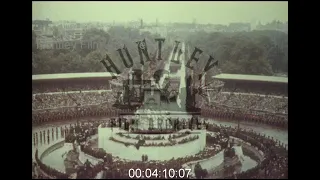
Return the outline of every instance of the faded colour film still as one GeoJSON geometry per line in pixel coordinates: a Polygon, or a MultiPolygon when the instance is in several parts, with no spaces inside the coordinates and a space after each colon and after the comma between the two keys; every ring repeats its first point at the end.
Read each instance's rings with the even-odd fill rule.
{"type": "Polygon", "coordinates": [[[288,179],[288,2],[191,2],[33,2],[32,9],[32,179],[38,179],[288,179]]]}

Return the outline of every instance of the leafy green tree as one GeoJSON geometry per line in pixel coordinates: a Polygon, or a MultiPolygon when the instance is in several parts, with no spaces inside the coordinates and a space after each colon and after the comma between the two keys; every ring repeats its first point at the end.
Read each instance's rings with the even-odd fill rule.
{"type": "MultiPolygon", "coordinates": [[[[191,48],[191,54],[194,46],[199,48],[208,55],[212,52],[215,59],[219,61],[219,66],[223,73],[257,74],[258,75],[271,75],[275,72],[287,72],[287,34],[276,31],[251,31],[253,32],[217,33],[218,32],[212,33],[200,32],[196,35],[190,36],[187,41],[190,42],[191,48]]],[[[197,66],[205,66],[206,59],[201,60],[201,56],[197,66]]],[[[209,74],[211,70],[207,73],[209,74]]]]}
{"type": "Polygon", "coordinates": [[[288,65],[285,59],[286,57],[285,53],[282,51],[281,50],[278,46],[271,47],[268,53],[268,57],[267,57],[270,62],[270,63],[276,73],[277,72],[282,71],[282,72],[287,70],[286,68],[288,65]]]}
{"type": "Polygon", "coordinates": [[[103,58],[103,54],[101,52],[97,51],[92,51],[94,52],[90,52],[85,58],[84,64],[87,68],[87,72],[105,72],[105,70],[103,66],[100,62],[103,58]]]}
{"type": "Polygon", "coordinates": [[[37,50],[37,44],[36,39],[36,35],[34,31],[32,31],[32,52],[38,51],[37,50]]]}
{"type": "Polygon", "coordinates": [[[102,29],[92,28],[93,29],[89,29],[85,32],[81,41],[81,44],[78,46],[77,51],[80,55],[85,56],[89,53],[98,49],[103,50],[107,49],[106,48],[107,43],[108,44],[110,39],[110,35],[102,29]]]}
{"type": "MultiPolygon", "coordinates": [[[[187,61],[196,46],[204,52],[199,57],[198,63],[196,63],[195,70],[201,73],[207,62],[209,55],[213,55],[214,59],[219,61],[219,68],[224,73],[256,74],[263,75],[271,75],[274,73],[283,73],[287,72],[288,64],[288,35],[278,31],[257,31],[236,33],[226,32],[222,32],[208,33],[204,31],[200,31],[195,33],[189,32],[178,32],[168,32],[168,34],[162,48],[162,61],[158,61],[156,66],[160,69],[163,62],[167,60],[174,46],[174,40],[186,40],[188,49],[187,61]],[[177,39],[177,37],[186,39],[177,39]]],[[[94,28],[86,31],[83,37],[83,42],[99,42],[99,48],[86,48],[78,45],[75,50],[74,48],[67,49],[41,50],[36,48],[36,36],[34,32],[32,34],[32,49],[33,47],[32,62],[33,74],[54,73],[89,72],[104,72],[106,71],[100,61],[105,58],[106,52],[115,64],[123,73],[126,69],[119,54],[118,49],[123,50],[125,44],[134,62],[134,68],[141,68],[140,59],[136,42],[145,39],[148,49],[149,56],[152,57],[157,53],[158,44],[154,40],[158,35],[147,32],[141,32],[137,29],[127,28],[119,26],[109,28],[108,32],[103,30],[94,28]]],[[[207,72],[208,77],[210,77],[215,68],[207,72]]],[[[145,68],[149,67],[149,63],[145,63],[145,68]]]]}

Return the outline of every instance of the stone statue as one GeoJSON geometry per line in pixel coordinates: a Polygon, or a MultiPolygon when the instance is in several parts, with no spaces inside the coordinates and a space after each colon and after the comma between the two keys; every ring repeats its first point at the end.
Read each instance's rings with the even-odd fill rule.
{"type": "Polygon", "coordinates": [[[66,158],[64,160],[65,170],[67,174],[72,174],[77,172],[79,167],[83,165],[79,159],[79,155],[80,155],[79,149],[76,140],[73,144],[73,149],[66,153],[66,158]]]}

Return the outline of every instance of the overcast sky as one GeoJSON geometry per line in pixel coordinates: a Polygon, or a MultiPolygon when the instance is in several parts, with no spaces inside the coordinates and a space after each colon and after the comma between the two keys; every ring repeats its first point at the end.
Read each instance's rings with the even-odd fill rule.
{"type": "Polygon", "coordinates": [[[74,20],[79,22],[96,21],[111,22],[114,20],[117,22],[123,22],[137,20],[141,18],[146,22],[155,22],[157,17],[160,22],[187,22],[191,23],[195,18],[199,24],[200,23],[227,24],[231,22],[258,22],[265,23],[273,20],[288,21],[288,2],[263,1],[259,2],[201,2],[197,1],[191,2],[122,2],[41,2],[33,2],[33,8],[32,13],[33,19],[44,19],[48,18],[53,21],[64,20],[74,20]]]}

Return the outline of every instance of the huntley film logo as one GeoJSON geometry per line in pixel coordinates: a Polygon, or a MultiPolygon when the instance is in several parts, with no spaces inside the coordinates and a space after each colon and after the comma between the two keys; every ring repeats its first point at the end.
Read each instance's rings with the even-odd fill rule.
{"type": "Polygon", "coordinates": [[[102,40],[92,40],[94,41],[87,40],[89,41],[81,40],[62,40],[58,41],[42,40],[43,41],[39,40],[36,42],[37,48],[38,49],[42,49],[61,50],[70,50],[85,49],[90,50],[105,49],[107,42],[108,41],[102,40]]]}
{"type": "MultiPolygon", "coordinates": [[[[140,63],[142,66],[146,62],[150,62],[152,61],[149,56],[147,45],[145,40],[140,41],[136,42],[140,59],[140,63]],[[144,56],[146,60],[144,62],[144,56]]],[[[113,77],[111,77],[115,79],[117,78],[113,73],[121,74],[121,71],[119,69],[111,59],[107,53],[106,56],[105,60],[101,60],[100,62],[104,65],[107,70],[107,71],[111,73],[113,77]]],[[[124,45],[123,49],[121,49],[117,49],[124,65],[127,68],[132,68],[134,64],[131,56],[126,46],[124,45]],[[124,54],[122,50],[124,50],[125,53],[127,57],[127,60],[124,56],[124,54]]],[[[198,62],[199,60],[198,56],[204,52],[198,48],[196,46],[191,56],[186,64],[186,67],[192,70],[193,70],[193,66],[191,66],[192,61],[198,62]]],[[[178,64],[180,64],[180,60],[175,60],[174,58],[176,55],[178,53],[178,59],[183,52],[180,48],[178,52],[180,42],[181,41],[175,41],[175,45],[171,62],[178,64]]],[[[203,72],[201,73],[203,74],[208,71],[213,67],[218,65],[218,61],[214,61],[214,59],[210,54],[205,67],[203,72]]],[[[157,59],[158,61],[162,60],[161,52],[163,43],[165,42],[165,38],[158,38],[154,40],[159,43],[158,44],[158,55],[157,59]]]]}

